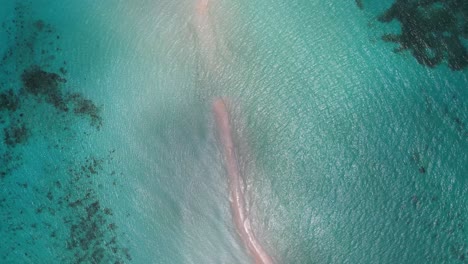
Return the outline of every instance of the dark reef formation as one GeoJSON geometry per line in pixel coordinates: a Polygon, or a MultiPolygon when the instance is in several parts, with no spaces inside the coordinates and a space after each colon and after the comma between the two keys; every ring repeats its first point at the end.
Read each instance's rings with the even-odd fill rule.
{"type": "Polygon", "coordinates": [[[468,1],[464,0],[447,0],[443,1],[429,0],[396,0],[395,3],[378,18],[379,22],[388,23],[396,19],[401,25],[401,34],[385,34],[382,38],[384,41],[398,43],[400,46],[394,52],[399,52],[408,50],[419,63],[430,67],[434,67],[446,61],[450,69],[455,70],[463,70],[468,64],[468,52],[462,41],[468,39],[468,1]]]}
{"type": "MultiPolygon", "coordinates": [[[[12,191],[0,193],[0,207],[3,211],[2,217],[6,225],[0,226],[0,233],[10,235],[2,237],[2,243],[10,246],[11,252],[21,252],[26,250],[24,242],[12,243],[19,236],[25,236],[29,237],[26,243],[33,246],[41,240],[47,239],[58,251],[61,247],[70,253],[57,256],[59,263],[125,263],[131,261],[132,257],[128,248],[122,246],[119,237],[120,233],[117,224],[112,221],[114,215],[113,210],[103,205],[94,186],[95,178],[107,178],[106,185],[112,188],[116,188],[115,182],[118,176],[114,171],[107,170],[106,165],[112,161],[112,150],[103,159],[91,156],[85,159],[84,163],[68,162],[61,167],[59,173],[48,175],[52,180],[41,186],[33,182],[29,183],[17,182],[14,186],[29,192],[33,192],[37,199],[32,207],[21,209],[20,215],[35,214],[34,222],[16,217],[18,208],[14,206],[15,195],[12,191]],[[47,237],[43,237],[45,232],[48,232],[47,237]]],[[[34,260],[34,255],[28,255],[26,259],[34,260]]],[[[9,256],[0,256],[4,259],[9,256]]]]}
{"type": "MultiPolygon", "coordinates": [[[[53,105],[56,109],[67,113],[72,106],[74,115],[83,116],[88,116],[91,122],[91,125],[99,129],[102,125],[102,119],[100,116],[100,108],[95,105],[91,100],[84,98],[80,93],[72,93],[64,95],[61,91],[60,86],[61,84],[66,83],[66,79],[60,76],[59,74],[45,71],[35,64],[21,74],[21,78],[25,92],[38,97],[43,97],[47,103],[53,105]]],[[[62,66],[59,71],[63,74],[67,72],[62,66]]]]}
{"type": "Polygon", "coordinates": [[[119,174],[110,169],[113,151],[109,151],[107,156],[98,158],[96,154],[88,153],[82,161],[75,153],[76,148],[73,144],[87,139],[74,124],[89,120],[89,123],[96,133],[102,127],[101,108],[83,94],[71,92],[74,88],[67,83],[67,62],[61,58],[60,33],[43,19],[33,19],[34,15],[30,4],[26,1],[19,1],[14,8],[11,19],[2,23],[1,28],[8,38],[0,60],[0,187],[0,235],[3,247],[0,247],[0,263],[9,263],[13,259],[19,263],[32,263],[38,260],[33,250],[38,245],[50,247],[60,253],[56,258],[57,263],[129,263],[132,259],[129,249],[122,246],[125,240],[114,220],[114,210],[108,208],[98,195],[98,188],[116,188],[119,174]],[[30,171],[28,175],[21,175],[18,171],[27,167],[22,159],[29,154],[24,149],[37,141],[39,146],[45,146],[41,151],[46,157],[49,153],[59,153],[60,160],[49,160],[50,164],[43,164],[43,171],[30,171]],[[34,201],[26,201],[27,197],[35,197],[34,201]],[[33,179],[37,176],[41,181],[33,179]]]}
{"type": "Polygon", "coordinates": [[[26,124],[19,124],[17,125],[13,124],[8,127],[4,129],[4,140],[5,144],[9,146],[13,146],[17,144],[21,144],[27,141],[28,133],[29,133],[25,125],[26,124]]]}
{"type": "Polygon", "coordinates": [[[80,94],[74,93],[67,96],[66,101],[73,105],[73,113],[79,116],[86,116],[90,119],[91,125],[99,129],[102,125],[102,119],[100,115],[100,108],[95,105],[91,100],[85,98],[80,94]]]}
{"type": "Polygon", "coordinates": [[[64,111],[68,111],[62,96],[59,85],[67,81],[59,75],[55,73],[47,72],[42,69],[37,65],[33,65],[28,69],[24,70],[24,71],[21,75],[22,82],[25,90],[29,93],[36,96],[44,96],[46,101],[54,106],[58,109],[64,111]]]}
{"type": "Polygon", "coordinates": [[[92,176],[102,176],[102,174],[106,174],[113,177],[112,172],[103,170],[103,163],[107,160],[90,157],[81,166],[71,167],[67,170],[70,177],[70,182],[63,184],[59,182],[61,185],[78,187],[80,191],[69,192],[65,195],[57,198],[59,204],[64,206],[74,212],[73,217],[68,216],[64,217],[63,221],[69,228],[68,238],[66,242],[67,248],[73,252],[73,256],[80,262],[103,263],[107,263],[111,260],[115,263],[124,263],[124,259],[128,261],[132,259],[127,248],[120,248],[117,237],[117,226],[109,220],[113,215],[112,210],[101,205],[95,190],[88,188],[86,183],[91,183],[92,176]]]}
{"type": "Polygon", "coordinates": [[[102,119],[100,115],[100,108],[92,101],[77,93],[64,92],[63,89],[67,82],[65,76],[67,72],[65,68],[66,62],[57,63],[61,50],[59,46],[60,35],[53,26],[40,19],[34,20],[28,3],[17,3],[14,9],[15,18],[2,22],[2,30],[6,32],[8,37],[6,50],[1,58],[0,73],[0,123],[3,127],[3,143],[10,149],[26,141],[28,137],[33,136],[28,130],[28,126],[24,122],[31,111],[31,99],[35,100],[40,103],[45,102],[55,107],[59,112],[63,114],[89,118],[91,125],[99,129],[102,125],[102,119]]]}
{"type": "Polygon", "coordinates": [[[7,111],[16,111],[16,110],[19,106],[19,99],[17,95],[15,94],[14,93],[12,89],[8,89],[10,90],[0,93],[0,111],[6,110],[7,111]]]}

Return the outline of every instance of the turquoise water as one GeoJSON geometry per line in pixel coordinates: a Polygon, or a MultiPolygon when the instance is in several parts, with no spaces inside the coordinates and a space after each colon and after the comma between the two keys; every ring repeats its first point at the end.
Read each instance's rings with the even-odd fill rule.
{"type": "Polygon", "coordinates": [[[31,2],[2,0],[0,42],[2,60],[0,76],[0,186],[0,263],[251,263],[249,257],[236,234],[230,214],[226,177],[210,106],[214,97],[225,96],[229,100],[240,167],[244,176],[249,212],[258,238],[278,263],[468,263],[468,164],[468,86],[467,69],[451,70],[447,58],[433,67],[421,65],[410,50],[394,53],[399,44],[382,41],[381,35],[402,32],[399,22],[383,23],[377,19],[394,1],[361,1],[362,9],[353,1],[243,1],[210,0],[207,20],[197,20],[196,1],[54,1],[36,0],[31,2]],[[207,23],[209,31],[199,31],[196,23],[207,23]]]}

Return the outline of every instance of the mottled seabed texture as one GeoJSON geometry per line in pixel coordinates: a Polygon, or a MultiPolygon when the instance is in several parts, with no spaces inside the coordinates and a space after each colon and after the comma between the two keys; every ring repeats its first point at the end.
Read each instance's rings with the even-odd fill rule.
{"type": "Polygon", "coordinates": [[[232,222],[226,173],[211,106],[214,98],[230,98],[228,107],[239,169],[242,175],[248,216],[257,239],[277,263],[468,263],[468,1],[456,0],[437,1],[397,0],[373,1],[361,0],[316,1],[178,0],[26,1],[0,0],[0,263],[253,263],[232,222]]]}

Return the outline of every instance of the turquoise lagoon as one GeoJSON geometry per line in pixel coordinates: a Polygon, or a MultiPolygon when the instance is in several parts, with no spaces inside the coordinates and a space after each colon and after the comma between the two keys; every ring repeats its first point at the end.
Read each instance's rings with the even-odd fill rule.
{"type": "MultiPolygon", "coordinates": [[[[244,1],[211,0],[209,6],[210,34],[205,36],[214,49],[207,49],[197,32],[195,1],[109,1],[24,1],[2,0],[0,43],[2,59],[0,78],[0,123],[1,127],[0,164],[0,263],[251,263],[231,221],[226,178],[211,111],[212,98],[223,96],[229,100],[240,167],[243,173],[249,211],[257,236],[278,263],[468,263],[468,81],[466,68],[452,69],[447,56],[441,62],[431,67],[421,64],[411,51],[394,52],[398,44],[381,40],[388,33],[405,35],[403,24],[395,19],[388,23],[379,22],[379,16],[392,6],[393,1],[382,1],[377,4],[370,1],[244,1]]],[[[439,10],[446,1],[440,1],[433,8],[439,10]]],[[[466,44],[466,36],[460,35],[461,43],[466,44]]],[[[460,16],[459,23],[466,23],[466,17],[460,16]]]]}

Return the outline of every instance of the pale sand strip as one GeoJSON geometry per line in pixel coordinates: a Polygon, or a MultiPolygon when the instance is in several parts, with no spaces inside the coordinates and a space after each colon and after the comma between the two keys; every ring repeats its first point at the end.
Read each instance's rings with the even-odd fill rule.
{"type": "Polygon", "coordinates": [[[238,233],[242,241],[254,259],[256,264],[274,264],[273,260],[263,248],[255,236],[251,227],[250,220],[246,214],[245,203],[241,183],[241,176],[239,171],[233,142],[231,132],[231,127],[229,117],[224,99],[216,99],[213,103],[213,110],[217,126],[219,138],[223,147],[223,152],[225,161],[225,165],[229,180],[230,203],[231,203],[232,216],[238,233]]]}

